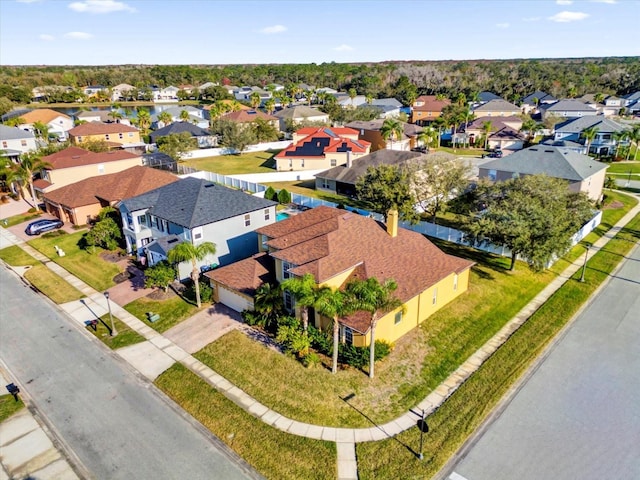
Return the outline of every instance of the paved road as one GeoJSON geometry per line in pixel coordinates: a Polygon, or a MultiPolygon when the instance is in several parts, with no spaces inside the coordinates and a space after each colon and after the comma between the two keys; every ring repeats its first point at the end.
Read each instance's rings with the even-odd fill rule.
{"type": "Polygon", "coordinates": [[[619,177],[616,177],[616,182],[618,186],[623,187],[627,187],[636,189],[640,190],[640,181],[636,180],[634,180],[628,181],[627,179],[623,179],[619,177]]]}
{"type": "Polygon", "coordinates": [[[508,480],[573,479],[640,479],[640,248],[636,248],[633,255],[587,309],[582,313],[534,374],[524,385],[501,415],[484,433],[448,478],[452,480],[508,480]]]}
{"type": "Polygon", "coordinates": [[[231,456],[215,445],[216,439],[199,429],[179,411],[175,410],[157,394],[121,360],[90,340],[74,327],[48,302],[25,286],[15,275],[0,266],[0,356],[39,410],[49,421],[86,468],[98,479],[241,479],[255,478],[255,474],[248,473],[231,456]]]}

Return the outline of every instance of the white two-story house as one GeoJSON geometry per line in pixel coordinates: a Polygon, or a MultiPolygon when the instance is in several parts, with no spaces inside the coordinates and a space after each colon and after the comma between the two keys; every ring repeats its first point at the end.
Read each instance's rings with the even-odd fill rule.
{"type": "MultiPolygon", "coordinates": [[[[258,239],[255,230],[276,221],[275,202],[258,197],[205,180],[189,177],[124,201],[119,206],[122,217],[124,234],[128,251],[146,260],[150,266],[167,258],[170,250],[181,242],[189,242],[195,245],[204,242],[213,242],[217,252],[201,261],[198,266],[215,266],[229,264],[248,257],[258,252],[258,239]]],[[[180,280],[188,278],[192,268],[190,262],[183,262],[178,268],[180,280]]]]}

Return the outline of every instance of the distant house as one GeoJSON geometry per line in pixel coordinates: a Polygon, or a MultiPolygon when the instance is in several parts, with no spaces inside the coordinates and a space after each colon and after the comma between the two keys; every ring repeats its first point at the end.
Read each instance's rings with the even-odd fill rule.
{"type": "Polygon", "coordinates": [[[434,95],[422,95],[417,98],[412,105],[411,122],[412,123],[420,125],[427,125],[433,122],[437,118],[441,116],[443,108],[451,104],[450,100],[445,98],[441,99],[434,95]]]}
{"type": "Polygon", "coordinates": [[[473,109],[473,113],[478,117],[505,117],[517,115],[521,113],[521,109],[515,105],[502,99],[494,99],[480,105],[473,109]]]}
{"type": "Polygon", "coordinates": [[[77,113],[75,116],[77,119],[83,122],[119,123],[126,125],[132,125],[129,119],[124,117],[122,118],[117,118],[113,111],[101,110],[93,110],[91,111],[85,111],[77,113]]]}
{"type": "Polygon", "coordinates": [[[372,109],[378,112],[378,118],[386,119],[387,118],[399,117],[402,111],[403,105],[398,101],[394,98],[386,98],[382,99],[375,99],[370,103],[366,103],[360,106],[360,108],[372,109]]]}
{"type": "Polygon", "coordinates": [[[120,123],[112,123],[90,122],[76,126],[68,132],[71,144],[81,146],[84,142],[93,141],[106,141],[110,147],[117,148],[145,151],[145,144],[141,140],[139,130],[134,127],[120,123]]]}
{"type": "Polygon", "coordinates": [[[92,97],[97,95],[98,93],[103,92],[108,92],[108,88],[102,85],[92,85],[84,87],[83,92],[83,93],[89,97],[92,97]]]}
{"type": "Polygon", "coordinates": [[[348,128],[335,128],[324,127],[320,128],[306,128],[298,130],[293,136],[293,141],[291,145],[281,151],[274,157],[276,162],[276,171],[290,171],[325,169],[335,166],[347,164],[351,160],[368,154],[371,146],[369,142],[358,139],[358,131],[348,128]]]}
{"type": "Polygon", "coordinates": [[[23,114],[19,118],[23,119],[23,123],[19,124],[18,127],[35,133],[34,123],[41,123],[45,125],[49,128],[49,135],[54,136],[61,141],[66,140],[68,136],[67,132],[74,127],[73,119],[67,115],[61,113],[51,109],[36,109],[23,114]]]}
{"type": "Polygon", "coordinates": [[[211,135],[209,131],[199,127],[189,122],[176,122],[170,124],[151,133],[150,138],[152,143],[157,143],[159,138],[174,134],[187,133],[196,139],[199,148],[209,148],[217,146],[217,136],[211,135]]]}
{"type": "Polygon", "coordinates": [[[479,103],[483,104],[493,100],[504,100],[503,98],[497,95],[492,92],[484,91],[483,91],[478,94],[477,99],[479,103]]]}
{"type": "Polygon", "coordinates": [[[533,93],[528,95],[523,98],[521,104],[523,111],[523,113],[527,114],[531,112],[537,112],[539,105],[553,103],[557,101],[557,99],[551,95],[543,91],[538,90],[533,93]]]}
{"type": "Polygon", "coordinates": [[[15,127],[11,127],[0,124],[0,155],[16,161],[21,154],[36,150],[38,148],[34,134],[28,131],[15,127]]]}
{"type": "Polygon", "coordinates": [[[553,103],[540,105],[539,108],[542,114],[543,119],[554,116],[568,118],[577,118],[585,116],[596,115],[598,114],[597,109],[578,100],[570,99],[563,99],[553,103]]]}
{"type": "MultiPolygon", "coordinates": [[[[188,122],[192,123],[200,128],[205,129],[209,127],[209,120],[205,116],[204,110],[190,106],[179,106],[162,109],[162,113],[168,113],[171,117],[171,122],[178,122],[182,121],[182,112],[185,111],[188,113],[188,122]]],[[[163,122],[158,119],[159,113],[156,113],[151,116],[152,124],[152,128],[158,129],[166,126],[163,122]]]]}
{"type": "Polygon", "coordinates": [[[358,139],[368,141],[371,145],[371,152],[382,149],[405,150],[409,150],[416,147],[418,143],[417,137],[424,129],[417,125],[401,122],[403,129],[403,133],[402,138],[385,140],[382,135],[381,130],[384,124],[384,120],[379,119],[370,121],[353,121],[344,126],[358,131],[358,139]]]}
{"type": "Polygon", "coordinates": [[[548,139],[541,142],[540,145],[544,145],[562,148],[562,149],[585,155],[587,154],[586,146],[580,143],[575,142],[567,140],[560,140],[548,139]]]}
{"type": "MultiPolygon", "coordinates": [[[[603,116],[588,116],[580,118],[568,120],[555,126],[555,130],[554,141],[560,141],[561,140],[581,143],[586,146],[586,140],[583,136],[584,131],[592,128],[596,130],[595,138],[589,142],[589,153],[608,156],[614,154],[619,142],[616,138],[615,134],[629,130],[629,127],[616,122],[603,116]]],[[[628,145],[628,139],[621,144],[628,145]]]]}
{"type": "Polygon", "coordinates": [[[524,146],[525,137],[519,132],[522,125],[522,118],[515,116],[509,116],[507,117],[481,117],[475,119],[463,128],[468,137],[470,143],[475,144],[484,136],[483,125],[488,122],[491,123],[491,132],[488,139],[487,148],[491,149],[510,150],[521,150],[524,146]]]}
{"type": "Polygon", "coordinates": [[[393,165],[397,166],[404,165],[413,160],[420,158],[422,154],[418,152],[381,149],[356,159],[352,160],[345,164],[326,170],[315,175],[315,189],[352,197],[356,195],[356,186],[358,179],[365,175],[369,167],[377,167],[383,165],[393,165]]]}
{"type": "Polygon", "coordinates": [[[337,104],[344,108],[354,108],[363,105],[367,104],[367,97],[363,95],[357,95],[352,99],[347,93],[343,92],[339,92],[333,95],[336,97],[337,104]]]}
{"type": "Polygon", "coordinates": [[[279,127],[281,131],[286,131],[287,127],[287,123],[297,126],[312,123],[329,125],[330,121],[329,115],[317,109],[303,105],[299,105],[288,108],[285,108],[273,114],[273,116],[279,119],[279,127]]]}
{"type": "Polygon", "coordinates": [[[83,225],[96,218],[101,209],[108,206],[114,206],[118,202],[124,199],[141,194],[179,180],[179,178],[171,173],[142,166],[136,166],[118,172],[85,179],[62,187],[44,194],[43,201],[47,212],[66,222],[76,225],[83,225]]]}
{"type": "MultiPolygon", "coordinates": [[[[216,254],[205,259],[198,265],[226,265],[250,256],[258,252],[258,237],[254,229],[276,222],[275,202],[204,180],[188,177],[171,184],[122,201],[119,208],[122,215],[123,229],[128,251],[145,257],[151,266],[167,257],[170,249],[181,242],[190,242],[196,245],[207,241],[216,244],[216,254]]],[[[190,262],[185,262],[179,266],[179,279],[187,279],[192,268],[190,262]]]]}
{"type": "Polygon", "coordinates": [[[245,126],[249,125],[255,122],[259,119],[261,119],[271,124],[277,130],[279,130],[279,119],[273,115],[269,115],[259,110],[246,110],[242,110],[236,111],[221,115],[219,118],[222,120],[227,120],[245,126]]]}
{"type": "Polygon", "coordinates": [[[137,88],[132,85],[124,83],[122,83],[112,87],[111,92],[112,93],[111,100],[114,102],[122,101],[123,100],[127,100],[136,89],[137,88]]]}
{"type": "Polygon", "coordinates": [[[257,106],[263,106],[266,101],[272,97],[272,93],[259,87],[253,86],[244,86],[238,88],[233,91],[233,94],[236,100],[250,102],[253,94],[256,93],[260,96],[260,105],[257,106]]]}
{"type": "Polygon", "coordinates": [[[50,165],[41,172],[41,178],[34,182],[34,187],[37,193],[43,194],[84,179],[119,172],[135,166],[142,165],[142,160],[140,155],[121,150],[113,150],[108,152],[96,153],[77,147],[68,147],[68,148],[42,158],[42,161],[50,165]]]}
{"type": "Polygon", "coordinates": [[[180,88],[173,86],[169,86],[164,88],[158,88],[152,89],[153,99],[154,102],[162,103],[163,102],[176,102],[179,100],[177,94],[180,88]]]}
{"type": "Polygon", "coordinates": [[[576,192],[585,192],[593,201],[601,201],[607,165],[593,160],[588,156],[579,154],[569,149],[544,145],[537,145],[514,153],[508,156],[482,164],[479,168],[479,178],[486,178],[493,181],[504,181],[518,176],[544,174],[555,178],[559,178],[567,181],[569,190],[576,192]]]}
{"type": "MultiPolygon", "coordinates": [[[[352,280],[374,278],[381,282],[392,279],[399,285],[394,295],[404,306],[381,315],[376,327],[376,339],[394,342],[419,325],[437,311],[467,290],[469,281],[469,272],[474,262],[445,254],[422,234],[398,227],[397,212],[390,211],[386,225],[369,218],[342,210],[321,206],[300,213],[280,222],[256,229],[262,240],[262,255],[206,273],[214,287],[214,299],[238,311],[252,307],[252,296],[260,281],[273,276],[278,282],[311,274],[319,286],[341,289],[352,280]]],[[[370,317],[363,310],[338,319],[341,343],[357,346],[367,346],[371,339],[370,317]]],[[[312,309],[309,320],[318,329],[329,330],[333,319],[325,318],[312,309]]],[[[285,308],[297,316],[301,314],[291,292],[285,291],[283,295],[285,308]]]]}

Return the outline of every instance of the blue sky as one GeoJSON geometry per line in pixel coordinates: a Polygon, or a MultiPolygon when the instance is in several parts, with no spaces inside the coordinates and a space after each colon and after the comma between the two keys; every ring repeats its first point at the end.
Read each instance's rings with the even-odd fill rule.
{"type": "Polygon", "coordinates": [[[640,8],[639,0],[436,1],[430,0],[254,1],[70,0],[0,0],[0,65],[204,64],[360,62],[375,62],[389,60],[420,60],[611,56],[640,56],[640,35],[637,30],[640,8]]]}

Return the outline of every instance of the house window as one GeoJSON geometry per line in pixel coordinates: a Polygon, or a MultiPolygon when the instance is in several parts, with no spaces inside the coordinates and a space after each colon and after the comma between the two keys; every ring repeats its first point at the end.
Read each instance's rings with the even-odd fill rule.
{"type": "Polygon", "coordinates": [[[146,219],[146,215],[142,215],[138,216],[137,220],[140,225],[146,225],[147,221],[146,219]]]}
{"type": "Polygon", "coordinates": [[[285,290],[283,296],[284,302],[284,306],[287,311],[290,312],[293,310],[293,299],[291,293],[287,290],[285,290]]]}
{"type": "Polygon", "coordinates": [[[105,140],[108,140],[106,141],[110,140],[110,136],[109,134],[105,134],[105,140]]]}
{"type": "Polygon", "coordinates": [[[141,239],[141,245],[144,246],[148,244],[152,241],[152,237],[149,237],[141,239]]]}
{"type": "Polygon", "coordinates": [[[120,133],[118,134],[119,138],[119,139],[123,139],[123,137],[124,137],[122,133],[120,133]]]}
{"type": "Polygon", "coordinates": [[[244,223],[246,227],[250,226],[251,224],[250,214],[245,214],[244,217],[244,223]]]}
{"type": "Polygon", "coordinates": [[[322,188],[325,189],[330,189],[330,184],[329,180],[325,179],[322,179],[322,188]]]}
{"type": "Polygon", "coordinates": [[[402,319],[402,311],[400,311],[395,314],[394,323],[394,324],[398,325],[397,324],[401,323],[402,319]]]}
{"type": "Polygon", "coordinates": [[[287,262],[282,261],[282,270],[283,268],[282,274],[282,278],[285,279],[291,278],[293,275],[289,273],[289,270],[293,268],[293,265],[287,262]]]}
{"type": "Polygon", "coordinates": [[[432,304],[435,305],[437,304],[437,288],[438,287],[434,288],[433,293],[432,304]]]}
{"type": "Polygon", "coordinates": [[[78,143],[82,142],[82,136],[78,136],[77,139],[78,143]]]}
{"type": "Polygon", "coordinates": [[[154,215],[150,215],[150,221],[151,227],[156,228],[157,228],[158,223],[158,219],[154,215]]]}
{"type": "Polygon", "coordinates": [[[351,328],[344,326],[343,329],[342,341],[346,344],[348,345],[352,345],[353,343],[353,332],[351,328]]]}
{"type": "Polygon", "coordinates": [[[289,167],[292,168],[293,166],[292,159],[289,159],[289,167]]]}
{"type": "Polygon", "coordinates": [[[491,181],[495,181],[497,177],[497,171],[495,170],[489,170],[488,173],[488,177],[491,181]]]}
{"type": "Polygon", "coordinates": [[[305,160],[303,159],[301,159],[301,168],[304,168],[305,166],[305,160]]]}
{"type": "Polygon", "coordinates": [[[265,209],[264,212],[264,217],[265,221],[271,220],[270,219],[270,211],[269,209],[265,209]]]}
{"type": "Polygon", "coordinates": [[[200,232],[196,233],[195,232],[193,239],[194,237],[194,241],[199,240],[202,238],[202,233],[198,233],[200,232]]]}
{"type": "Polygon", "coordinates": [[[330,161],[330,165],[331,167],[335,167],[337,164],[336,159],[331,159],[330,161]]]}
{"type": "Polygon", "coordinates": [[[134,136],[133,132],[129,132],[128,135],[128,137],[132,138],[134,136]]]}
{"type": "Polygon", "coordinates": [[[2,141],[2,145],[3,149],[9,148],[8,147],[8,143],[6,141],[2,141]]]}
{"type": "Polygon", "coordinates": [[[458,287],[458,275],[456,274],[454,274],[453,285],[453,290],[456,291],[458,287]]]}
{"type": "Polygon", "coordinates": [[[22,141],[21,139],[21,145],[24,147],[28,146],[27,145],[27,141],[23,139],[22,141]]]}

